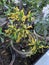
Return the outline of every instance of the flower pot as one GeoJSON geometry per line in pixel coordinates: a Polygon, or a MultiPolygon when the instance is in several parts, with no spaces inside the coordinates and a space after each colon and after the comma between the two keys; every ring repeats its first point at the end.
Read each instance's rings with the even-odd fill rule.
{"type": "MultiPolygon", "coordinates": [[[[21,57],[21,59],[20,60],[22,64],[23,62],[27,62],[27,65],[31,65],[31,64],[34,64],[35,62],[38,61],[40,57],[41,57],[43,54],[45,54],[46,51],[47,51],[47,49],[42,50],[45,51],[42,53],[42,52],[37,52],[36,54],[29,56],[31,52],[29,51],[28,52],[22,52],[22,51],[20,51],[15,48],[14,44],[13,44],[12,40],[10,42],[11,43],[11,46],[15,52],[19,54],[20,57],[17,57],[20,58],[21,57]],[[24,60],[24,61],[21,60],[24,60]],[[28,64],[28,63],[30,63],[28,64]],[[29,56],[29,57],[28,56],[29,56]],[[25,59],[26,59],[26,60],[25,59]]],[[[42,51],[41,49],[40,51],[42,51]]],[[[15,62],[17,63],[16,61],[15,62]]],[[[20,65],[20,64],[19,64],[20,65]]],[[[24,65],[25,65],[25,64],[24,65]]]]}
{"type": "Polygon", "coordinates": [[[23,57],[27,57],[31,55],[33,53],[29,50],[30,51],[21,51],[16,48],[15,47],[12,40],[10,42],[11,46],[15,52],[19,54],[19,55],[23,57]]]}
{"type": "Polygon", "coordinates": [[[44,36],[42,36],[37,33],[36,32],[34,29],[34,34],[38,39],[43,40],[49,41],[49,35],[48,37],[47,35],[45,40],[44,36]]]}

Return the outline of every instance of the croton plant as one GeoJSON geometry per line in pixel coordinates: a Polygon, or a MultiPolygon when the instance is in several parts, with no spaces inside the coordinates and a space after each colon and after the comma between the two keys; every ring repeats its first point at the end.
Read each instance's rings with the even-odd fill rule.
{"type": "Polygon", "coordinates": [[[25,16],[24,9],[21,10],[17,7],[16,7],[11,11],[13,12],[8,13],[7,16],[10,22],[9,23],[7,26],[7,27],[4,32],[4,35],[9,38],[13,41],[13,45],[15,43],[17,45],[18,45],[22,46],[22,50],[21,51],[23,50],[25,53],[26,49],[25,49],[27,46],[27,50],[29,48],[31,52],[29,56],[36,53],[37,51],[38,53],[38,49],[39,51],[41,47],[42,51],[44,47],[45,49],[45,46],[44,41],[37,40],[32,31],[33,31],[33,26],[31,25],[32,21],[36,20],[34,19],[36,18],[32,17],[32,14],[30,10],[25,16]],[[30,29],[31,29],[31,30],[30,31],[30,29]]]}

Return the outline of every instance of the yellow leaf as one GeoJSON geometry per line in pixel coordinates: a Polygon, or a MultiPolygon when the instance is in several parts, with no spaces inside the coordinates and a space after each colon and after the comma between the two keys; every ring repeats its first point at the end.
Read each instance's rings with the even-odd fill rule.
{"type": "Polygon", "coordinates": [[[14,9],[14,10],[19,11],[19,8],[17,7],[15,8],[14,9]]]}
{"type": "Polygon", "coordinates": [[[35,39],[33,38],[32,37],[32,42],[33,44],[36,43],[35,39]]]}
{"type": "Polygon", "coordinates": [[[34,28],[32,26],[28,26],[27,29],[34,28]]]}
{"type": "Polygon", "coordinates": [[[4,33],[9,33],[9,29],[4,31],[6,32],[4,33]]]}

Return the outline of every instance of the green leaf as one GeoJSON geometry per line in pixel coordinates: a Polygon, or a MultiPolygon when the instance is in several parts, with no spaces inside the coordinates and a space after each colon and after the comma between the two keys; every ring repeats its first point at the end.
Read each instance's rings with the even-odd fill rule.
{"type": "Polygon", "coordinates": [[[1,42],[4,43],[4,39],[2,38],[1,37],[1,42]]]}
{"type": "Polygon", "coordinates": [[[0,26],[0,35],[2,32],[2,28],[0,26]]]}

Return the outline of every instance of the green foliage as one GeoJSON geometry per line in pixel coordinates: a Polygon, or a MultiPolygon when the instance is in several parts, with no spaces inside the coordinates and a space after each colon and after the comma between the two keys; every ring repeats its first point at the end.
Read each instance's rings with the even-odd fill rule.
{"type": "Polygon", "coordinates": [[[37,20],[37,23],[35,25],[35,29],[36,33],[41,34],[39,35],[45,36],[49,35],[48,31],[49,33],[49,15],[47,15],[46,18],[42,17],[41,19],[37,20]]]}
{"type": "Polygon", "coordinates": [[[22,0],[24,4],[25,2],[27,4],[29,9],[32,9],[41,10],[43,7],[44,6],[48,3],[47,2],[46,0],[25,0],[27,1],[23,0],[22,0]]]}
{"type": "Polygon", "coordinates": [[[4,33],[2,32],[2,28],[0,26],[0,40],[3,44],[4,40],[4,36],[3,38],[4,33]]]}
{"type": "Polygon", "coordinates": [[[14,43],[17,43],[20,44],[23,47],[23,45],[25,45],[26,44],[26,47],[29,47],[30,50],[31,50],[31,53],[32,51],[35,51],[35,52],[33,52],[33,54],[37,51],[35,50],[35,40],[34,40],[34,37],[31,35],[31,31],[29,30],[30,27],[32,28],[33,27],[28,25],[29,24],[29,22],[32,23],[31,18],[32,17],[30,13],[32,13],[29,11],[29,14],[25,15],[23,9],[22,10],[19,10],[18,8],[15,8],[16,9],[16,12],[12,12],[12,16],[10,14],[8,15],[9,17],[12,18],[13,21],[11,21],[12,23],[8,25],[8,28],[5,30],[5,33],[7,37],[10,38],[11,40],[13,40],[14,43]],[[25,17],[24,17],[24,20],[22,20],[23,19],[23,16],[29,17],[27,18],[28,19],[28,21],[26,21],[25,17]],[[28,45],[32,43],[33,45],[32,48],[28,45]],[[20,16],[21,20],[18,20],[20,16]],[[19,15],[18,19],[17,19],[17,16],[19,15]],[[26,24],[28,22],[28,24],[26,24]],[[19,14],[17,15],[17,14],[19,14]],[[13,18],[13,17],[15,17],[13,18]],[[9,15],[10,15],[10,16],[9,15]],[[13,19],[14,19],[14,20],[13,19]],[[25,20],[25,21],[24,21],[25,20]],[[32,50],[31,49],[32,49],[32,50]]]}
{"type": "Polygon", "coordinates": [[[11,11],[15,6],[12,4],[14,3],[13,0],[0,0],[0,7],[1,9],[0,10],[3,11],[4,16],[9,13],[11,12],[11,11]]]}
{"type": "MultiPolygon", "coordinates": [[[[10,18],[10,23],[7,27],[7,28],[3,34],[1,26],[0,28],[0,39],[3,43],[4,39],[4,35],[12,40],[13,40],[14,43],[18,43],[23,46],[23,44],[26,44],[26,47],[29,47],[30,51],[31,49],[32,54],[35,54],[37,51],[46,47],[45,45],[45,41],[41,40],[43,41],[39,40],[37,40],[33,34],[30,30],[31,29],[27,29],[31,27],[32,28],[34,27],[30,26],[29,27],[29,23],[33,23],[31,22],[35,19],[31,16],[35,16],[35,14],[38,19],[38,13],[40,15],[41,12],[43,7],[48,3],[49,3],[49,1],[47,0],[22,0],[24,6],[24,2],[26,5],[28,6],[26,6],[29,12],[29,14],[27,11],[27,14],[25,14],[23,9],[21,10],[13,5],[14,4],[14,0],[9,0],[11,1],[7,0],[0,0],[0,5],[4,8],[4,12],[3,10],[4,14],[8,17],[9,20],[10,18]],[[7,10],[5,10],[6,7],[7,10]]],[[[35,30],[38,34],[46,36],[48,35],[49,25],[49,17],[48,19],[49,16],[45,19],[42,18],[40,19],[39,20],[35,25],[35,30]]]]}
{"type": "Polygon", "coordinates": [[[36,17],[40,16],[40,14],[43,14],[41,12],[44,6],[46,6],[46,5],[48,2],[48,0],[22,0],[24,5],[25,4],[27,4],[23,6],[27,6],[25,8],[28,12],[30,9],[33,14],[32,15],[36,17]]]}

